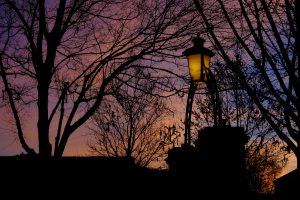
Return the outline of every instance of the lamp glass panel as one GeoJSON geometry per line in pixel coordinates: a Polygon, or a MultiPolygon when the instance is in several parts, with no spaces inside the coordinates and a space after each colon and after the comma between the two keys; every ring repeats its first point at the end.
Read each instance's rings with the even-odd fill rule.
{"type": "Polygon", "coordinates": [[[189,55],[188,58],[189,70],[191,78],[192,81],[196,84],[204,84],[207,80],[207,75],[208,73],[207,68],[209,67],[210,61],[210,57],[206,55],[203,56],[203,62],[205,66],[203,72],[203,77],[201,77],[201,54],[196,54],[194,55],[189,55]]]}

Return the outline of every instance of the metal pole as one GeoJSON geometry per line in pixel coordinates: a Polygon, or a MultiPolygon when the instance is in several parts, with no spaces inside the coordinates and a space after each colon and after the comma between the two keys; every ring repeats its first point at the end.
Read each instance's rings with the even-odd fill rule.
{"type": "Polygon", "coordinates": [[[197,85],[191,82],[188,95],[186,108],[185,125],[184,143],[185,146],[190,146],[191,144],[191,130],[190,132],[191,126],[191,120],[192,108],[194,95],[197,87],[197,85]]]}
{"type": "Polygon", "coordinates": [[[222,119],[222,109],[218,91],[217,84],[215,77],[211,71],[211,70],[207,68],[208,72],[209,72],[208,75],[207,87],[211,96],[212,100],[213,113],[214,121],[214,125],[216,126],[220,126],[223,124],[222,119]]]}

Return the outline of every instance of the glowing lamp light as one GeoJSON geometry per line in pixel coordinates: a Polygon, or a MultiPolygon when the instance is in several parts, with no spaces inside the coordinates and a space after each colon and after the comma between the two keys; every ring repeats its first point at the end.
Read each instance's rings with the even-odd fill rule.
{"type": "Polygon", "coordinates": [[[201,38],[198,36],[199,37],[193,39],[194,46],[185,50],[182,54],[187,57],[188,61],[189,71],[192,83],[197,84],[203,84],[207,82],[208,80],[209,70],[210,60],[213,55],[214,57],[214,53],[210,50],[204,47],[203,45],[205,41],[205,40],[201,38]]]}

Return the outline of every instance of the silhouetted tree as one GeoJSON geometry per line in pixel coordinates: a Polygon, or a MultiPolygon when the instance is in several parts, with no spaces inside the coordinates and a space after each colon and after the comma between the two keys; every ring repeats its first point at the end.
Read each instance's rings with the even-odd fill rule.
{"type": "Polygon", "coordinates": [[[300,156],[300,105],[299,46],[299,18],[296,13],[299,8],[299,1],[287,0],[278,0],[274,1],[264,0],[255,1],[229,0],[201,1],[193,0],[213,43],[220,56],[227,66],[236,76],[240,81],[241,86],[246,90],[259,111],[282,141],[284,141],[297,158],[297,163],[299,168],[300,156]],[[239,60],[243,63],[242,67],[236,64],[236,55],[240,55],[239,60]]]}
{"type": "Polygon", "coordinates": [[[260,137],[259,139],[257,138],[251,141],[250,145],[248,145],[246,159],[246,164],[250,185],[252,192],[257,194],[262,193],[274,193],[275,189],[273,181],[277,179],[282,172],[283,168],[287,162],[285,147],[281,145],[279,141],[274,138],[270,138],[260,137]]]}
{"type": "Polygon", "coordinates": [[[32,134],[36,132],[38,140],[38,154],[47,157],[53,155],[59,157],[63,155],[69,137],[90,118],[101,105],[104,98],[112,93],[115,80],[126,82],[130,79],[130,75],[126,72],[143,60],[143,68],[159,74],[154,81],[160,82],[160,96],[169,95],[178,92],[179,84],[177,74],[177,63],[172,60],[176,56],[176,50],[184,48],[186,44],[186,36],[197,27],[197,19],[189,10],[193,7],[186,2],[175,0],[135,0],[113,1],[95,0],[82,1],[74,0],[46,1],[20,0],[22,1],[0,0],[1,11],[0,28],[1,35],[0,40],[0,61],[2,100],[9,107],[14,118],[19,140],[24,150],[30,154],[36,154],[36,150],[29,146],[25,138],[24,128],[21,122],[20,111],[27,111],[33,108],[32,105],[37,104],[37,130],[32,130],[32,134]],[[50,134],[56,134],[53,146],[50,139],[50,134]],[[167,70],[166,65],[173,68],[173,70],[167,70]],[[59,120],[54,124],[54,118],[59,120]]]}
{"type": "Polygon", "coordinates": [[[105,156],[116,156],[114,157],[124,156],[133,157],[137,165],[144,167],[148,166],[152,162],[164,157],[166,153],[165,148],[169,143],[167,139],[163,139],[160,134],[161,128],[166,120],[167,117],[173,114],[170,108],[167,107],[165,101],[158,96],[152,95],[157,93],[156,83],[150,83],[149,74],[145,74],[143,70],[133,70],[134,77],[140,77],[130,80],[127,84],[117,88],[112,95],[113,98],[104,99],[103,104],[91,119],[91,123],[89,127],[94,138],[89,144],[90,150],[98,155],[105,156]],[[139,85],[139,88],[127,86],[130,85],[139,85]]]}

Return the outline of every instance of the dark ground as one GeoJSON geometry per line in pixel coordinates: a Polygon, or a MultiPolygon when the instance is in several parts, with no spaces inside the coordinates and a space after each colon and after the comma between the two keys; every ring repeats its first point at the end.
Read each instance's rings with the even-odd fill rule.
{"type": "Polygon", "coordinates": [[[133,160],[128,158],[83,157],[65,157],[62,159],[44,159],[19,156],[13,157],[0,157],[0,169],[1,177],[0,181],[1,185],[0,190],[1,191],[0,199],[32,199],[73,199],[141,199],[208,199],[206,200],[215,199],[277,200],[273,195],[260,195],[250,197],[250,195],[240,194],[238,190],[233,194],[228,194],[221,188],[209,188],[194,177],[192,176],[187,177],[172,175],[167,171],[146,169],[135,166],[133,160]]]}

